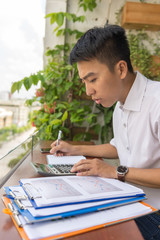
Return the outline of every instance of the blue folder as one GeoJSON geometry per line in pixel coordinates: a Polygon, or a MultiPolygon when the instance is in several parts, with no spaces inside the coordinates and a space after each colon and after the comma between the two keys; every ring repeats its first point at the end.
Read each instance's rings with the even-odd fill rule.
{"type": "Polygon", "coordinates": [[[61,213],[46,216],[36,217],[32,216],[32,214],[26,209],[21,209],[15,204],[14,200],[11,200],[13,205],[15,205],[19,212],[25,219],[27,222],[28,223],[35,223],[37,222],[50,220],[54,219],[59,219],[68,217],[72,217],[78,215],[89,213],[97,211],[105,210],[111,208],[128,204],[144,200],[147,199],[144,197],[134,197],[132,198],[120,200],[113,202],[105,204],[102,204],[95,206],[88,207],[77,210],[72,211],[68,211],[61,213]]]}
{"type": "MultiPolygon", "coordinates": [[[[111,197],[107,198],[95,199],[91,200],[81,201],[65,203],[49,205],[49,206],[38,207],[34,200],[35,199],[31,199],[30,200],[29,195],[28,198],[30,201],[32,205],[35,209],[47,208],[52,207],[56,207],[75,204],[80,204],[92,202],[99,202],[107,200],[113,200],[122,201],[120,200],[128,201],[126,200],[131,199],[131,202],[134,197],[136,199],[141,198],[143,199],[141,200],[145,199],[145,194],[143,193],[141,194],[136,194],[128,196],[121,196],[110,198],[111,197]]],[[[10,195],[10,191],[11,191],[9,187],[4,187],[4,189],[6,193],[8,198],[12,199],[14,198],[10,195]]],[[[27,193],[24,188],[23,190],[25,191],[26,195],[28,195],[27,193]]],[[[21,185],[20,185],[21,187],[23,186],[21,185]]],[[[137,201],[139,201],[138,199],[137,201]]]]}

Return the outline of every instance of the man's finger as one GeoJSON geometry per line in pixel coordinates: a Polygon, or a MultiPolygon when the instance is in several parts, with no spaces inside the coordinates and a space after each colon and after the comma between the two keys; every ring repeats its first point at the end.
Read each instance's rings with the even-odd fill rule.
{"type": "Polygon", "coordinates": [[[77,173],[76,175],[79,176],[87,176],[94,175],[90,173],[92,172],[90,170],[87,170],[78,172],[77,173]]]}
{"type": "Polygon", "coordinates": [[[49,145],[52,147],[56,146],[56,144],[57,140],[51,143],[53,144],[49,145]]]}
{"type": "Polygon", "coordinates": [[[76,165],[78,166],[75,165],[72,167],[71,172],[76,172],[87,171],[91,169],[91,164],[89,163],[83,163],[85,164],[76,165]]]}
{"type": "Polygon", "coordinates": [[[77,167],[84,164],[89,164],[91,160],[85,159],[83,159],[73,165],[75,166],[76,167],[77,167]]]}

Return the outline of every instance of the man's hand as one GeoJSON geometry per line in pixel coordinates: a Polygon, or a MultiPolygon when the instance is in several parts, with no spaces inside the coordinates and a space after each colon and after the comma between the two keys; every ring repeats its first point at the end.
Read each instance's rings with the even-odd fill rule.
{"type": "Polygon", "coordinates": [[[77,172],[77,176],[86,176],[95,175],[101,177],[113,178],[117,178],[116,167],[112,166],[105,162],[99,159],[95,158],[96,159],[88,159],[82,160],[75,164],[71,170],[71,172],[77,172]]]}
{"type": "Polygon", "coordinates": [[[65,156],[74,155],[74,146],[66,142],[62,141],[61,140],[57,146],[56,143],[57,145],[57,141],[55,141],[51,144],[51,148],[50,153],[55,154],[55,152],[57,156],[65,156]]]}

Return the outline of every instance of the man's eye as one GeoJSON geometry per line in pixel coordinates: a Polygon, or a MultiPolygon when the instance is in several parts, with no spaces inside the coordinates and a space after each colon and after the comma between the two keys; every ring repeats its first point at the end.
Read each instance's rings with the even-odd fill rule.
{"type": "Polygon", "coordinates": [[[93,79],[89,81],[92,83],[96,81],[96,78],[93,79]]]}

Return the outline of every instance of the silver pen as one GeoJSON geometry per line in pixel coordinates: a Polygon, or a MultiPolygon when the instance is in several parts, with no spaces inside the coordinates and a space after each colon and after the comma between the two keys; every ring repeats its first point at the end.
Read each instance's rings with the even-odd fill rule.
{"type": "Polygon", "coordinates": [[[59,144],[60,139],[61,141],[61,136],[62,132],[63,131],[59,130],[57,141],[56,146],[60,145],[59,144]]]}

